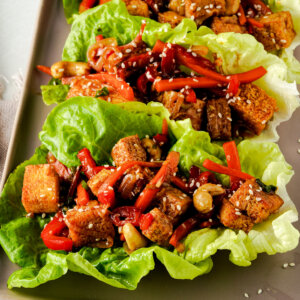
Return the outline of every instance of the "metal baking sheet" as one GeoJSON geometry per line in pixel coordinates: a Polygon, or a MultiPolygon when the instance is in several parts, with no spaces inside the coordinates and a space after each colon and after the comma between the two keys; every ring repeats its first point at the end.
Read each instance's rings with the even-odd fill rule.
{"type": "MultiPolygon", "coordinates": [[[[228,261],[229,251],[218,252],[213,259],[215,268],[208,274],[197,278],[191,281],[176,280],[172,279],[158,262],[154,271],[141,280],[137,290],[130,291],[114,288],[87,276],[70,272],[58,280],[49,282],[34,289],[18,289],[8,290],[6,284],[8,277],[18,267],[10,262],[1,248],[0,253],[0,299],[70,299],[74,300],[89,299],[166,299],[246,299],[243,293],[248,293],[250,299],[271,299],[282,300],[299,299],[300,295],[299,279],[300,275],[300,252],[299,248],[289,253],[270,256],[261,253],[249,268],[237,267],[228,261]],[[283,269],[282,264],[294,262],[296,266],[283,269]],[[262,294],[258,295],[259,288],[263,290],[262,294]]],[[[9,174],[18,164],[27,159],[34,153],[34,149],[39,145],[38,134],[48,113],[53,107],[46,107],[41,100],[40,91],[40,85],[47,82],[47,76],[37,72],[33,67],[38,64],[48,65],[60,59],[63,45],[70,29],[65,20],[61,0],[53,1],[43,0],[41,4],[40,13],[36,26],[36,35],[34,40],[30,62],[28,67],[24,91],[17,117],[11,143],[9,149],[2,184],[9,174]]],[[[288,186],[289,194],[300,210],[299,188],[300,176],[300,155],[297,151],[300,146],[298,140],[300,136],[300,112],[299,108],[290,120],[282,124],[279,129],[280,137],[279,145],[287,160],[294,168],[296,173],[288,186]]],[[[300,48],[297,54],[300,59],[300,48]]],[[[296,227],[300,228],[298,223],[296,227]]]]}

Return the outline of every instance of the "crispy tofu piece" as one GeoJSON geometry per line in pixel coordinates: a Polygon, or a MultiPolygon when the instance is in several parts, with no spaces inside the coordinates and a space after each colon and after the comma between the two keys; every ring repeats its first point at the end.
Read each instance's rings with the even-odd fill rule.
{"type": "Polygon", "coordinates": [[[66,216],[65,221],[69,229],[69,235],[72,240],[75,247],[79,247],[87,245],[94,247],[103,248],[107,248],[112,247],[115,234],[115,232],[113,224],[106,209],[97,201],[91,201],[85,206],[76,206],[72,209],[68,210],[66,216]]]}
{"type": "Polygon", "coordinates": [[[40,165],[30,165],[26,166],[24,175],[22,193],[22,203],[27,213],[48,213],[57,212],[59,208],[59,179],[58,175],[55,171],[54,167],[49,164],[42,164],[40,165]]]}
{"type": "Polygon", "coordinates": [[[224,226],[232,229],[241,230],[245,231],[247,233],[251,230],[254,224],[254,223],[251,219],[251,218],[245,215],[239,210],[234,207],[228,200],[224,198],[220,210],[219,217],[220,221],[224,226]]]}
{"type": "Polygon", "coordinates": [[[283,11],[260,17],[259,21],[265,26],[261,28],[253,26],[253,34],[258,41],[262,43],[267,51],[271,51],[289,47],[296,35],[296,33],[294,29],[293,22],[290,12],[286,11],[283,11]]]}
{"type": "Polygon", "coordinates": [[[142,146],[141,141],[138,136],[139,135],[132,135],[134,136],[130,136],[120,139],[117,143],[113,148],[111,154],[112,157],[117,167],[127,162],[132,161],[146,161],[147,157],[146,151],[145,150],[142,146]]]}
{"type": "Polygon", "coordinates": [[[227,140],[231,138],[231,111],[226,99],[221,97],[220,99],[215,99],[207,101],[207,129],[212,139],[217,140],[217,139],[222,140],[227,140]]]}
{"type": "Polygon", "coordinates": [[[124,98],[113,88],[107,85],[102,83],[100,80],[96,79],[90,79],[78,76],[73,78],[71,83],[70,85],[70,89],[67,96],[67,99],[78,96],[86,96],[95,97],[98,91],[102,91],[100,90],[105,87],[109,90],[109,94],[105,96],[101,96],[101,99],[114,104],[119,103],[128,102],[128,100],[124,98]]]}
{"type": "Polygon", "coordinates": [[[172,11],[165,11],[167,12],[159,13],[158,16],[158,21],[161,23],[168,23],[170,24],[172,28],[174,28],[181,23],[181,21],[185,18],[176,12],[172,11]]]}
{"type": "Polygon", "coordinates": [[[253,84],[244,84],[239,88],[241,88],[238,97],[235,97],[235,100],[229,100],[229,104],[231,107],[245,123],[255,134],[259,135],[263,131],[266,126],[267,122],[272,118],[274,113],[277,109],[276,100],[266,94],[266,92],[257,86],[253,84]]]}
{"type": "Polygon", "coordinates": [[[211,25],[211,29],[217,34],[227,32],[244,33],[248,32],[247,31],[245,26],[241,26],[239,23],[237,16],[234,15],[234,16],[227,17],[229,16],[219,17],[214,17],[211,25]]]}
{"type": "Polygon", "coordinates": [[[158,99],[168,110],[170,114],[170,118],[177,120],[182,120],[190,118],[192,125],[195,130],[200,130],[201,126],[203,120],[204,110],[206,103],[198,98],[196,103],[189,103],[184,101],[185,97],[182,93],[173,91],[166,91],[161,94],[158,99]]]}
{"type": "Polygon", "coordinates": [[[110,176],[113,171],[111,170],[103,169],[98,173],[88,180],[87,184],[91,190],[94,195],[97,196],[98,196],[98,191],[101,186],[106,179],[110,176]]]}
{"type": "Polygon", "coordinates": [[[131,200],[133,199],[140,194],[148,182],[152,179],[154,175],[152,171],[148,168],[143,168],[139,166],[137,166],[130,169],[123,178],[118,189],[118,191],[120,194],[122,199],[127,199],[131,200]]]}
{"type": "Polygon", "coordinates": [[[240,4],[241,1],[239,0],[226,0],[226,2],[225,15],[230,16],[236,14],[238,11],[240,4]]]}
{"type": "Polygon", "coordinates": [[[279,196],[274,193],[268,193],[264,192],[255,179],[251,179],[246,181],[234,194],[229,200],[235,207],[243,211],[246,211],[248,216],[252,219],[254,223],[259,223],[267,219],[270,214],[276,213],[283,204],[283,200],[279,196]]]}
{"type": "Polygon", "coordinates": [[[171,0],[169,3],[168,8],[173,11],[177,13],[181,16],[185,16],[185,0],[171,0]]]}
{"type": "Polygon", "coordinates": [[[125,2],[128,12],[132,15],[136,16],[149,17],[150,15],[148,5],[144,1],[140,0],[127,0],[123,1],[125,2]]]}
{"type": "Polygon", "coordinates": [[[182,215],[186,213],[192,202],[192,199],[187,195],[178,189],[175,188],[170,186],[166,186],[168,187],[163,187],[160,192],[156,195],[156,197],[154,201],[155,205],[158,205],[159,209],[168,217],[173,225],[177,223],[182,215]]]}
{"type": "Polygon", "coordinates": [[[190,18],[194,20],[197,24],[197,25],[201,25],[205,20],[212,16],[224,15],[226,6],[225,0],[185,0],[185,14],[187,18],[190,18]]]}
{"type": "Polygon", "coordinates": [[[154,218],[152,222],[149,227],[145,230],[142,231],[142,234],[146,236],[149,240],[158,244],[164,246],[168,245],[169,238],[171,237],[173,231],[173,227],[171,222],[167,216],[161,211],[157,208],[155,208],[150,211],[150,213],[154,218]]]}

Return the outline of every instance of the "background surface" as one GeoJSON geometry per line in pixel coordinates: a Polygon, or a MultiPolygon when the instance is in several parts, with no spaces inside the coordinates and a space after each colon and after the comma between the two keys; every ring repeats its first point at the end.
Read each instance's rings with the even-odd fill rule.
{"type": "MultiPolygon", "coordinates": [[[[228,252],[218,253],[214,258],[214,267],[211,273],[191,281],[176,281],[169,277],[163,267],[160,265],[145,278],[141,282],[137,290],[132,292],[113,288],[84,275],[70,273],[58,280],[46,284],[34,289],[15,289],[11,291],[6,288],[6,282],[9,276],[17,267],[10,262],[4,252],[0,249],[0,299],[79,299],[164,299],[168,298],[177,299],[187,298],[192,299],[245,299],[244,292],[248,293],[251,299],[299,299],[300,291],[299,279],[300,275],[300,252],[299,248],[291,252],[274,256],[260,255],[250,268],[243,268],[235,266],[228,261],[228,252]],[[296,263],[295,267],[282,268],[283,263],[296,263]],[[260,296],[256,292],[263,288],[263,292],[260,296]]],[[[0,121],[0,176],[13,121],[17,102],[19,98],[22,76],[29,61],[38,10],[42,0],[26,0],[6,1],[1,0],[0,5],[0,121]],[[1,94],[1,85],[5,87],[1,94]]],[[[33,70],[30,85],[30,96],[21,123],[24,128],[24,133],[19,139],[19,147],[15,148],[17,158],[16,163],[32,155],[34,147],[39,144],[37,136],[46,115],[51,108],[42,105],[39,93],[39,84],[47,82],[47,77],[33,70]],[[35,116],[39,116],[37,120],[31,121],[35,116]]],[[[61,1],[47,0],[55,3],[49,11],[49,19],[42,20],[38,50],[34,63],[49,65],[60,58],[61,50],[70,28],[64,20],[61,1]]],[[[288,192],[300,211],[299,183],[300,179],[300,155],[298,151],[300,147],[300,108],[291,120],[281,125],[279,129],[280,138],[279,145],[288,162],[294,167],[296,174],[288,186],[288,192]]],[[[300,48],[298,54],[300,59],[300,48]]]]}

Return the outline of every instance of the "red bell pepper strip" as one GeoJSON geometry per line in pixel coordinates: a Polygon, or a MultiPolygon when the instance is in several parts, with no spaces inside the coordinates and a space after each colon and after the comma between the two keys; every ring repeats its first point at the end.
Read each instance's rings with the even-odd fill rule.
{"type": "MultiPolygon", "coordinates": [[[[236,145],[237,144],[233,141],[231,141],[223,144],[223,148],[225,153],[227,164],[229,168],[241,171],[241,166],[238,151],[236,145]]],[[[230,181],[231,187],[236,183],[234,182],[239,181],[239,178],[232,176],[230,176],[230,181]]]]}
{"type": "Polygon", "coordinates": [[[214,174],[208,171],[204,171],[206,172],[202,172],[196,181],[200,183],[200,186],[208,183],[217,183],[217,181],[214,174]]]}
{"type": "Polygon", "coordinates": [[[132,161],[130,162],[124,163],[122,166],[117,168],[103,183],[100,188],[98,192],[98,201],[103,204],[107,205],[111,207],[114,206],[115,202],[115,196],[113,187],[115,184],[124,173],[127,170],[136,165],[153,168],[161,167],[162,163],[158,162],[150,162],[136,161],[132,161]]]}
{"type": "Polygon", "coordinates": [[[211,88],[216,87],[220,85],[220,82],[206,77],[190,77],[186,78],[176,78],[170,81],[171,80],[156,80],[154,83],[154,87],[158,93],[159,92],[174,90],[179,90],[186,87],[187,86],[190,88],[211,88]]]}
{"type": "Polygon", "coordinates": [[[174,245],[172,246],[177,247],[179,242],[188,234],[192,231],[192,230],[197,224],[199,222],[197,218],[195,217],[191,217],[191,218],[187,220],[177,227],[170,239],[169,244],[174,245]]]}
{"type": "Polygon", "coordinates": [[[175,59],[175,48],[171,46],[173,45],[168,43],[164,48],[161,55],[161,70],[163,74],[167,76],[171,76],[171,73],[172,75],[174,71],[176,66],[175,59]]]}
{"type": "Polygon", "coordinates": [[[147,206],[148,207],[152,200],[160,189],[163,183],[171,180],[171,178],[177,170],[178,163],[179,163],[180,156],[179,152],[171,151],[168,155],[166,159],[158,172],[150,182],[139,196],[135,203],[135,206],[141,209],[142,212],[146,210],[147,206]]]}
{"type": "Polygon", "coordinates": [[[96,2],[96,0],[85,0],[81,1],[81,2],[79,6],[79,12],[80,14],[89,9],[93,7],[93,6],[96,2]]]}
{"type": "Polygon", "coordinates": [[[86,148],[84,148],[78,152],[77,156],[81,162],[83,172],[84,172],[88,179],[92,178],[97,172],[95,171],[96,165],[95,161],[94,160],[91,155],[90,151],[86,148]]]}
{"type": "Polygon", "coordinates": [[[161,134],[156,134],[153,138],[153,139],[157,144],[161,146],[167,143],[168,141],[168,136],[161,134]]]}
{"type": "Polygon", "coordinates": [[[238,170],[232,169],[214,162],[208,159],[205,159],[203,163],[203,167],[214,172],[227,175],[236,177],[247,180],[249,179],[253,179],[254,177],[248,174],[238,170]]]}
{"type": "Polygon", "coordinates": [[[137,82],[137,87],[140,92],[144,95],[148,94],[147,93],[147,84],[149,80],[148,79],[145,73],[144,73],[138,77],[137,82]]]}
{"type": "Polygon", "coordinates": [[[41,65],[37,65],[37,69],[40,71],[45,73],[51,76],[52,76],[51,69],[50,67],[45,66],[41,65]]]}
{"type": "Polygon", "coordinates": [[[238,93],[240,83],[237,75],[231,75],[231,78],[228,86],[227,93],[234,96],[238,93]]]}
{"type": "Polygon", "coordinates": [[[67,181],[70,181],[72,174],[71,170],[57,160],[51,152],[49,152],[47,156],[47,160],[49,164],[53,166],[60,179],[67,181]]]}
{"type": "Polygon", "coordinates": [[[101,72],[99,73],[93,74],[85,76],[85,78],[90,79],[98,79],[102,82],[112,86],[115,89],[125,98],[130,101],[134,101],[134,94],[133,90],[129,85],[129,84],[114,74],[104,73],[106,72],[101,72]]]}
{"type": "Polygon", "coordinates": [[[125,225],[126,223],[130,223],[134,226],[139,226],[140,217],[141,217],[141,210],[133,206],[123,206],[115,209],[113,211],[111,215],[111,218],[114,225],[119,227],[125,225]],[[121,219],[121,218],[126,218],[122,220],[121,219]]]}
{"type": "Polygon", "coordinates": [[[58,250],[71,251],[72,249],[73,243],[71,239],[65,237],[59,236],[66,227],[67,227],[63,219],[63,215],[62,212],[58,212],[54,217],[45,227],[41,233],[41,237],[45,245],[50,249],[54,250],[58,250]]]}
{"type": "Polygon", "coordinates": [[[154,219],[153,215],[150,213],[146,213],[148,214],[141,215],[139,222],[140,229],[143,230],[141,231],[147,230],[152,223],[154,219]]]}
{"type": "Polygon", "coordinates": [[[240,25],[242,25],[242,26],[246,24],[247,20],[245,14],[242,4],[240,4],[237,15],[238,15],[240,25]]]}
{"type": "Polygon", "coordinates": [[[246,72],[236,74],[234,74],[238,76],[238,79],[240,83],[250,83],[257,80],[262,77],[267,73],[267,70],[262,66],[256,68],[246,72]]]}
{"type": "Polygon", "coordinates": [[[109,170],[114,170],[117,168],[113,166],[97,166],[94,168],[94,172],[97,174],[98,173],[104,169],[109,170]]]}
{"type": "Polygon", "coordinates": [[[98,42],[104,39],[103,35],[100,34],[95,37],[96,41],[97,42],[98,42]]]}
{"type": "Polygon", "coordinates": [[[87,205],[89,202],[90,201],[88,191],[83,187],[82,183],[79,183],[78,187],[77,185],[77,199],[76,201],[77,205],[82,206],[87,205]]]}
{"type": "Polygon", "coordinates": [[[174,177],[172,177],[171,182],[175,185],[180,189],[186,193],[190,193],[190,190],[187,182],[182,180],[182,179],[176,176],[174,177]]]}
{"type": "Polygon", "coordinates": [[[261,28],[265,27],[264,26],[264,24],[257,20],[253,18],[247,18],[248,23],[252,25],[250,26],[261,28]]]}
{"type": "Polygon", "coordinates": [[[197,99],[196,94],[193,89],[185,89],[183,93],[185,96],[185,101],[189,103],[196,103],[197,101],[197,99]]]}
{"type": "Polygon", "coordinates": [[[258,12],[260,12],[265,15],[265,14],[270,13],[272,13],[271,9],[262,1],[260,0],[247,0],[247,2],[251,4],[258,12]],[[260,7],[259,9],[257,8],[260,7]]]}

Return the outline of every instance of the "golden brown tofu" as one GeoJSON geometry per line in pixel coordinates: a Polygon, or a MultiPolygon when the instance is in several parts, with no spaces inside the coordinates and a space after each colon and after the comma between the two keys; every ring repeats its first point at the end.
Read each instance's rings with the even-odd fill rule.
{"type": "Polygon", "coordinates": [[[262,43],[267,51],[271,51],[289,47],[296,35],[296,33],[294,29],[293,22],[290,12],[286,11],[284,11],[264,16],[258,19],[264,26],[261,28],[253,26],[253,34],[258,41],[262,43]]]}
{"type": "Polygon", "coordinates": [[[100,80],[96,79],[90,79],[82,77],[74,77],[71,82],[70,87],[70,89],[67,96],[67,99],[78,96],[86,96],[95,97],[98,91],[101,91],[105,86],[109,92],[106,96],[104,95],[100,98],[108,102],[114,103],[119,103],[128,102],[128,100],[124,98],[113,88],[107,85],[103,84],[100,80]]]}
{"type": "Polygon", "coordinates": [[[241,211],[233,206],[227,199],[223,199],[222,205],[220,209],[219,218],[221,223],[226,227],[233,229],[242,230],[246,232],[247,233],[251,230],[254,224],[250,217],[243,215],[241,211]]]}
{"type": "Polygon", "coordinates": [[[134,136],[130,136],[120,139],[117,143],[113,148],[111,152],[111,155],[117,167],[127,162],[132,161],[146,161],[147,157],[145,149],[143,148],[141,144],[141,140],[139,139],[138,135],[132,135],[134,136]]]}
{"type": "Polygon", "coordinates": [[[237,16],[234,15],[234,16],[227,17],[229,16],[221,17],[214,17],[211,25],[211,29],[217,34],[227,32],[244,33],[248,32],[247,31],[245,26],[241,26],[239,23],[237,16]]]}
{"type": "Polygon", "coordinates": [[[185,97],[182,93],[173,91],[166,91],[160,95],[158,99],[168,110],[170,114],[170,118],[177,120],[182,120],[190,118],[192,125],[195,130],[200,130],[201,126],[203,120],[204,108],[206,104],[204,101],[197,99],[197,103],[189,103],[184,101],[185,97]]]}
{"type": "Polygon", "coordinates": [[[190,18],[194,20],[197,24],[197,25],[201,25],[205,20],[212,16],[223,15],[225,14],[225,9],[226,5],[225,0],[185,0],[185,14],[187,18],[190,18]]]}
{"type": "Polygon", "coordinates": [[[68,210],[66,216],[65,221],[69,229],[69,235],[72,240],[75,247],[80,247],[86,245],[99,248],[107,248],[112,247],[115,234],[114,226],[108,214],[106,209],[97,201],[91,201],[85,206],[76,206],[72,209],[68,210]]]}
{"type": "Polygon", "coordinates": [[[207,101],[207,129],[212,139],[227,140],[231,138],[231,111],[226,99],[224,97],[219,99],[215,99],[207,101]]]}
{"type": "Polygon", "coordinates": [[[246,126],[258,135],[263,131],[266,126],[267,122],[272,118],[274,113],[277,109],[276,100],[266,94],[266,92],[257,86],[253,84],[243,84],[240,88],[240,92],[238,96],[233,99],[229,100],[228,102],[232,109],[238,114],[239,118],[243,120],[246,126]]]}
{"type": "Polygon", "coordinates": [[[160,192],[156,195],[156,197],[154,201],[155,205],[158,205],[159,209],[168,217],[173,225],[177,223],[181,215],[185,214],[192,202],[192,199],[187,195],[178,189],[175,188],[170,186],[166,186],[168,187],[163,187],[160,192]]]}
{"type": "Polygon", "coordinates": [[[101,186],[106,179],[111,175],[113,171],[111,170],[103,169],[98,173],[88,180],[87,184],[95,196],[98,196],[98,191],[101,186]]]}
{"type": "Polygon", "coordinates": [[[130,169],[123,178],[120,185],[118,189],[118,191],[123,199],[127,199],[131,200],[133,199],[140,194],[148,182],[152,179],[153,175],[153,172],[148,168],[143,168],[139,166],[137,166],[130,169]]]}
{"type": "Polygon", "coordinates": [[[226,0],[226,2],[225,15],[230,16],[236,14],[238,11],[240,4],[241,1],[239,0],[226,0]]]}
{"type": "Polygon", "coordinates": [[[174,28],[181,23],[181,21],[185,18],[176,12],[172,11],[165,11],[167,12],[159,13],[158,16],[158,21],[161,23],[168,23],[170,24],[172,28],[174,28]]]}
{"type": "Polygon", "coordinates": [[[229,200],[235,207],[243,211],[247,212],[247,215],[252,219],[254,223],[259,223],[263,221],[268,218],[270,214],[276,213],[283,204],[283,200],[279,196],[274,193],[268,193],[264,192],[255,179],[251,179],[246,181],[234,194],[229,200]]]}
{"type": "Polygon", "coordinates": [[[148,6],[144,1],[140,0],[127,0],[123,1],[125,2],[128,12],[132,15],[136,16],[149,17],[149,10],[148,6]]]}
{"type": "Polygon", "coordinates": [[[59,207],[59,179],[58,175],[55,171],[54,167],[48,164],[42,164],[40,165],[30,165],[26,166],[25,171],[23,182],[22,195],[22,203],[27,213],[50,213],[58,211],[59,207]]]}
{"type": "Polygon", "coordinates": [[[171,222],[167,216],[157,208],[155,208],[150,211],[151,214],[154,218],[152,222],[149,227],[145,230],[142,231],[143,235],[144,235],[150,240],[160,245],[164,246],[168,245],[169,238],[171,237],[173,231],[173,227],[171,222]]]}
{"type": "Polygon", "coordinates": [[[179,15],[184,16],[185,16],[185,0],[171,0],[169,3],[168,8],[173,11],[178,13],[179,15]]]}

